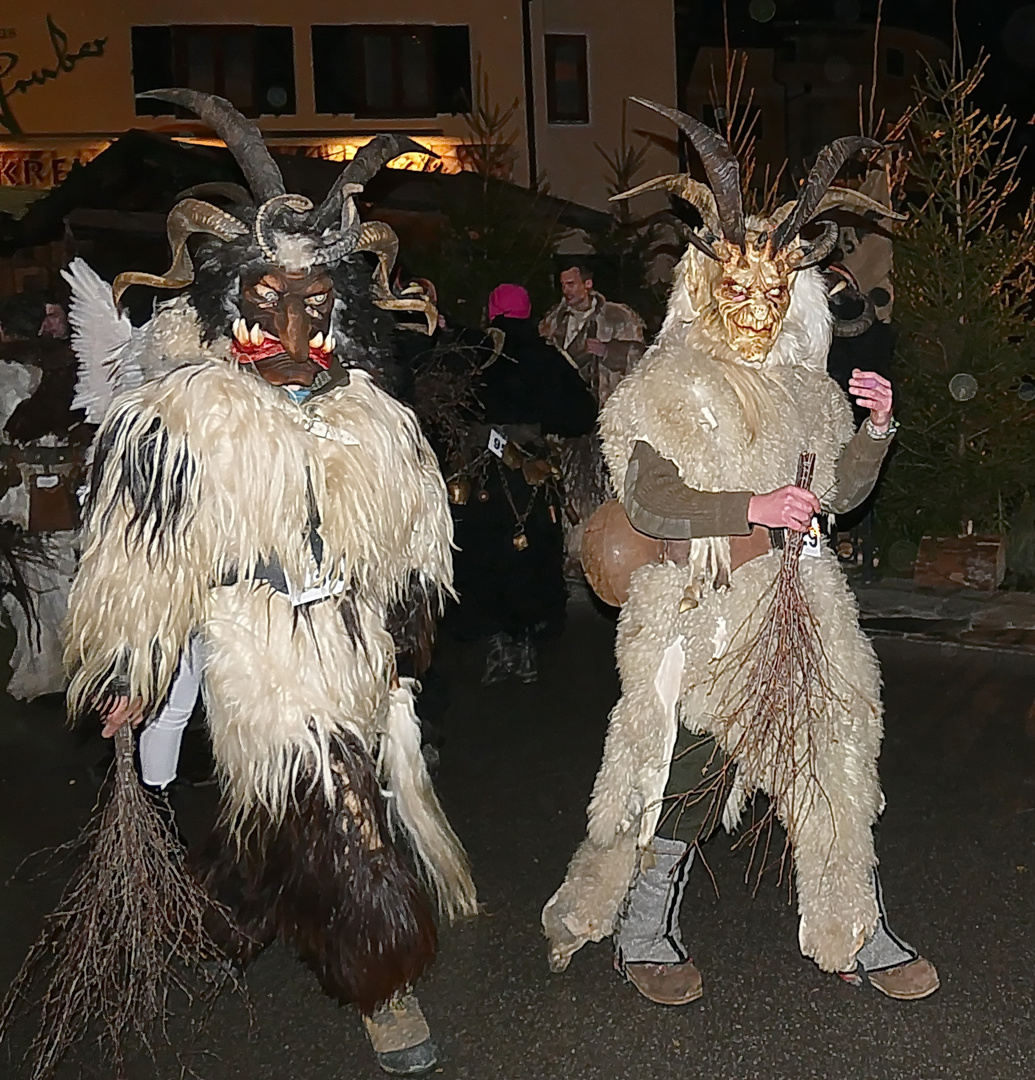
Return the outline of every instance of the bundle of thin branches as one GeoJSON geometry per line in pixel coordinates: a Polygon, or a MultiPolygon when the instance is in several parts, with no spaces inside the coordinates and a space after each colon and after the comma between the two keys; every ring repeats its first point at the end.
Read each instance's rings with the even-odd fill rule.
{"type": "MultiPolygon", "coordinates": [[[[739,731],[729,759],[749,761],[753,774],[764,777],[770,796],[769,809],[753,821],[742,842],[750,844],[753,859],[761,852],[758,868],[759,878],[765,869],[775,819],[781,818],[788,828],[788,840],[783,849],[781,865],[786,861],[792,832],[824,795],[815,769],[818,718],[828,715],[831,693],[825,657],[814,618],[801,583],[800,562],[805,533],[787,531],[782,559],[769,607],[754,638],[742,654],[751,658],[751,667],[732,706],[723,712],[727,731],[739,731]]],[[[811,486],[816,455],[801,453],[795,485],[808,490],[811,486]]]]}
{"type": "MultiPolygon", "coordinates": [[[[817,627],[801,582],[799,563],[805,534],[787,532],[780,568],[760,623],[749,617],[742,629],[750,638],[734,645],[715,677],[728,680],[729,690],[717,713],[725,730],[724,755],[717,745],[705,770],[705,779],[692,791],[677,796],[667,811],[671,814],[689,813],[700,819],[706,800],[708,805],[698,839],[710,833],[722,817],[725,802],[735,788],[734,769],[745,766],[753,777],[761,778],[770,798],[766,811],[756,814],[737,845],[751,849],[747,875],[756,867],[756,887],[766,869],[775,822],[782,818],[789,830],[780,860],[781,870],[786,864],[792,832],[824,795],[815,769],[818,723],[829,714],[833,692],[817,627]]],[[[814,474],[815,454],[801,453],[795,486],[809,489],[814,474]]]]}
{"type": "Polygon", "coordinates": [[[106,804],[97,809],[78,842],[87,849],[85,859],[71,879],[0,1005],[0,1041],[8,1037],[17,1019],[38,1009],[41,1022],[26,1054],[31,1080],[51,1077],[69,1050],[93,1032],[101,1057],[111,1062],[116,1078],[125,1078],[128,1055],[140,1049],[154,1056],[159,1042],[169,1043],[166,1027],[170,992],[180,991],[188,1003],[213,1000],[227,980],[239,987],[230,964],[206,928],[208,919],[230,920],[229,912],[213,903],[186,869],[184,849],[161,807],[138,782],[133,761],[134,737],[128,723],[116,732],[115,780],[106,804]]]}
{"type": "Polygon", "coordinates": [[[438,344],[424,358],[414,376],[414,410],[423,429],[435,443],[445,463],[452,464],[463,457],[471,425],[483,419],[484,409],[477,393],[477,377],[494,355],[493,350],[482,344],[475,345],[447,339],[444,343],[438,344]]]}

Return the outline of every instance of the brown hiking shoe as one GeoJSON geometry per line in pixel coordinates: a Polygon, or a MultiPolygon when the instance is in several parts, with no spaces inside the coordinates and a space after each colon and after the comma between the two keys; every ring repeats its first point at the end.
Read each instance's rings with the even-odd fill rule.
{"type": "Polygon", "coordinates": [[[703,993],[701,974],[692,961],[688,960],[682,964],[676,965],[645,963],[629,963],[625,965],[625,975],[641,994],[655,1003],[676,1006],[689,1003],[701,997],[703,993]]]}
{"type": "Polygon", "coordinates": [[[901,1000],[920,1000],[932,994],[940,987],[940,982],[936,969],[932,963],[921,956],[903,965],[880,971],[867,972],[866,978],[879,991],[894,999],[901,1000]]]}
{"type": "Polygon", "coordinates": [[[411,994],[398,994],[388,1003],[369,1016],[363,1016],[363,1021],[381,1069],[393,1075],[418,1075],[430,1071],[437,1063],[437,1055],[427,1023],[415,996],[411,994]]]}

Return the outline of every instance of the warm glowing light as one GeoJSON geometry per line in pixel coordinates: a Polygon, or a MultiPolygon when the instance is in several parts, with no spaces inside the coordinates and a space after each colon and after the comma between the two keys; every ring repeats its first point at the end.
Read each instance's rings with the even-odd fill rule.
{"type": "MultiPolygon", "coordinates": [[[[461,171],[459,149],[462,144],[460,138],[436,135],[432,136],[414,135],[414,140],[429,149],[435,157],[414,152],[401,155],[388,164],[392,168],[411,171],[440,171],[446,173],[455,173],[461,171]]],[[[369,141],[369,137],[337,137],[313,144],[306,149],[306,156],[321,158],[338,162],[350,161],[359,149],[369,141]]]]}
{"type": "MultiPolygon", "coordinates": [[[[75,140],[56,140],[48,144],[0,141],[0,187],[30,188],[48,190],[60,184],[69,174],[74,164],[85,165],[109,146],[114,140],[82,142],[75,140]]],[[[413,171],[439,171],[452,174],[461,171],[462,140],[456,137],[416,134],[413,139],[430,150],[430,154],[406,153],[389,164],[391,168],[413,171]]],[[[373,136],[334,136],[325,137],[266,139],[271,150],[340,162],[351,160],[359,149],[373,136]]],[[[215,138],[192,134],[172,135],[176,141],[192,145],[222,147],[225,143],[215,138]]]]}
{"type": "MultiPolygon", "coordinates": [[[[415,141],[428,148],[431,154],[408,153],[401,155],[388,164],[390,168],[411,171],[437,171],[452,173],[461,171],[460,159],[462,140],[455,137],[438,135],[426,136],[418,134],[413,136],[415,141]]],[[[370,141],[372,136],[345,136],[337,135],[332,137],[299,139],[267,137],[267,145],[275,152],[301,153],[305,156],[338,162],[349,162],[359,149],[370,141]]],[[[224,142],[214,138],[190,135],[173,136],[176,141],[194,145],[222,147],[224,142]]]]}
{"type": "Polygon", "coordinates": [[[17,143],[0,141],[0,188],[13,187],[46,190],[59,185],[69,174],[75,164],[85,165],[110,145],[106,142],[84,144],[80,143],[57,143],[47,147],[30,146],[23,142],[17,143]]]}

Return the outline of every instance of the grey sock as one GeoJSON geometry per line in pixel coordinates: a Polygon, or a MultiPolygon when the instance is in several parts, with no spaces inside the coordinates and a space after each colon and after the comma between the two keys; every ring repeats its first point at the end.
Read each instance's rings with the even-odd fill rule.
{"type": "Polygon", "coordinates": [[[873,972],[900,966],[917,958],[918,954],[915,949],[896,935],[889,927],[880,880],[874,869],[874,882],[879,913],[878,923],[875,929],[867,939],[857,955],[856,959],[865,972],[873,972]]]}
{"type": "Polygon", "coordinates": [[[655,836],[647,854],[653,853],[653,866],[639,871],[627,896],[626,903],[615,937],[615,947],[620,969],[630,963],[683,964],[689,957],[682,940],[679,922],[679,912],[687,880],[696,851],[683,842],[655,836]]]}

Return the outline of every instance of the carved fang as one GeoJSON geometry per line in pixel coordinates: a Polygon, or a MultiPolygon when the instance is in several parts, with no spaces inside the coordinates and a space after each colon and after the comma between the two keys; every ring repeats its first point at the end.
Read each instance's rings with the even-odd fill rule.
{"type": "Polygon", "coordinates": [[[318,331],[314,337],[310,339],[309,344],[311,348],[318,349],[323,345],[324,337],[322,331],[318,331]]]}
{"type": "Polygon", "coordinates": [[[258,324],[254,324],[251,328],[249,335],[249,338],[252,345],[257,346],[261,344],[265,336],[264,332],[261,330],[258,324]]]}

